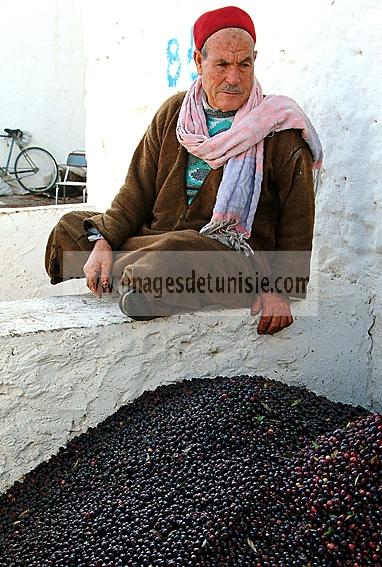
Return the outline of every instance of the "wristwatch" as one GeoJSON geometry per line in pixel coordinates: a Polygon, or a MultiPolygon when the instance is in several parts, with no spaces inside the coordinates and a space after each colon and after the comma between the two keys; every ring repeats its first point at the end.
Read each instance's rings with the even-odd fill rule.
{"type": "Polygon", "coordinates": [[[91,242],[93,242],[104,238],[101,234],[95,227],[91,227],[86,231],[88,236],[88,240],[91,242]]]}

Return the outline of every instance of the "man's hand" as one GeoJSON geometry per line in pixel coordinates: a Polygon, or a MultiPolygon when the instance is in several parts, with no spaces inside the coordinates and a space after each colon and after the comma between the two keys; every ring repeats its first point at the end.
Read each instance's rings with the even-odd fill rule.
{"type": "Polygon", "coordinates": [[[282,294],[274,293],[261,293],[251,307],[251,315],[257,315],[261,310],[261,318],[257,330],[258,334],[274,334],[289,326],[293,323],[293,319],[288,298],[282,294]]]}
{"type": "Polygon", "coordinates": [[[96,241],[95,245],[83,269],[87,281],[87,285],[91,292],[99,298],[102,298],[102,293],[107,291],[108,288],[111,293],[110,280],[110,276],[113,264],[113,255],[111,247],[106,240],[102,239],[96,241]]]}

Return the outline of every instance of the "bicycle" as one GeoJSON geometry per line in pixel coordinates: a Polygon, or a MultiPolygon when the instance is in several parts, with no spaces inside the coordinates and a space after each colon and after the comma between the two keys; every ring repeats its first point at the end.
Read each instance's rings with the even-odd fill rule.
{"type": "Polygon", "coordinates": [[[38,146],[25,147],[30,141],[31,136],[28,132],[24,132],[19,129],[11,129],[5,128],[6,135],[0,133],[0,138],[5,138],[9,149],[5,165],[0,167],[0,176],[5,178],[10,175],[14,176],[20,185],[26,190],[32,193],[40,193],[47,192],[55,186],[58,178],[58,166],[56,161],[52,155],[46,150],[38,146]],[[13,168],[10,167],[13,150],[16,144],[20,151],[15,160],[13,168]]]}

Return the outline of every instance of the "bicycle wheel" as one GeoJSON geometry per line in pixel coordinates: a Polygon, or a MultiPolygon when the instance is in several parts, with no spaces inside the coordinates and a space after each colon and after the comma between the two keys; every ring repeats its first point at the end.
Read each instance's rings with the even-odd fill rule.
{"type": "Polygon", "coordinates": [[[22,187],[32,193],[40,193],[49,191],[56,183],[58,175],[58,166],[53,156],[48,151],[38,147],[28,147],[21,151],[16,160],[14,169],[16,178],[22,187]]]}

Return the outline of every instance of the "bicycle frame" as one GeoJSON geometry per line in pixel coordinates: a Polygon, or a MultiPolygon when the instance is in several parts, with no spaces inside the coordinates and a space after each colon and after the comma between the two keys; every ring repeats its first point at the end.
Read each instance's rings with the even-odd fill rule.
{"type": "MultiPolygon", "coordinates": [[[[15,175],[16,171],[15,168],[10,168],[10,165],[12,157],[13,149],[15,145],[21,150],[21,148],[16,138],[12,137],[14,136],[0,134],[0,137],[3,138],[11,139],[10,147],[8,152],[7,161],[5,166],[0,166],[0,173],[7,175],[15,175]]],[[[22,173],[35,173],[37,170],[34,163],[29,157],[27,153],[25,153],[25,158],[31,168],[24,168],[22,173]]]]}
{"type": "Polygon", "coordinates": [[[9,174],[13,175],[15,174],[15,170],[10,168],[10,166],[13,150],[15,144],[18,146],[14,137],[8,135],[0,134],[0,138],[4,138],[12,140],[11,141],[10,147],[8,152],[7,161],[4,167],[0,165],[0,172],[1,172],[7,175],[9,174]]]}

